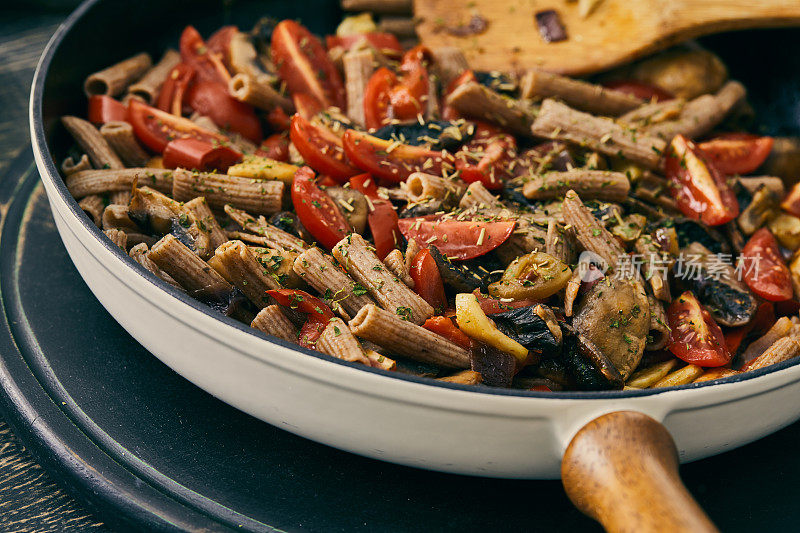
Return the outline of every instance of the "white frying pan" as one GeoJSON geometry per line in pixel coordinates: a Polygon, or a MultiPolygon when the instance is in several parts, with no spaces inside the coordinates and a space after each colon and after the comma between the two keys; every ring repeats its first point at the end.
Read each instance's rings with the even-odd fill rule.
{"type": "MultiPolygon", "coordinates": [[[[676,464],[714,455],[757,439],[800,419],[800,366],[794,361],[716,382],[665,389],[626,392],[546,393],[466,387],[360,367],[275,340],[213,312],[138,267],[88,220],[68,193],[53,161],[65,153],[66,140],[55,124],[62,113],[82,114],[81,81],[86,74],[146,47],[155,53],[166,43],[140,41],[144,33],[172,38],[189,22],[211,29],[224,21],[210,16],[205,27],[199,15],[170,16],[169,2],[145,1],[121,22],[110,2],[90,1],[83,4],[57,32],[42,57],[33,85],[30,116],[34,153],[61,238],[85,282],[115,319],[153,354],[190,381],[228,403],[260,419],[294,433],[353,453],[411,466],[454,473],[511,478],[555,478],[562,475],[569,496],[583,510],[612,530],[685,529],[701,530],[714,528],[681,485],[676,464]],[[120,46],[96,47],[92,42],[115,42],[120,46]]],[[[259,2],[254,10],[284,17],[294,16],[286,3],[259,2]]],[[[327,2],[312,12],[330,27],[338,13],[327,2]]],[[[218,13],[218,2],[193,2],[197,13],[218,13]]],[[[244,2],[236,6],[243,25],[253,23],[244,2]]]]}

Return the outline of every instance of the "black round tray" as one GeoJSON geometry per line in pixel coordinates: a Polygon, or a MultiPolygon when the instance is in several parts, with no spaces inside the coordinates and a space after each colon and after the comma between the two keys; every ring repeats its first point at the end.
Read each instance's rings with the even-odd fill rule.
{"type": "MultiPolygon", "coordinates": [[[[0,337],[0,384],[3,415],[44,466],[112,526],[123,529],[228,531],[335,531],[598,530],[597,525],[570,506],[558,481],[505,481],[438,474],[365,459],[299,438],[237,411],[190,384],[143,349],[103,309],[80,278],[59,238],[29,150],[16,159],[0,181],[0,206],[4,215],[0,237],[0,295],[3,309],[0,337]]],[[[796,449],[800,436],[800,424],[795,424],[757,443],[681,468],[688,487],[722,530],[790,529],[797,525],[800,463],[796,449]]]]}

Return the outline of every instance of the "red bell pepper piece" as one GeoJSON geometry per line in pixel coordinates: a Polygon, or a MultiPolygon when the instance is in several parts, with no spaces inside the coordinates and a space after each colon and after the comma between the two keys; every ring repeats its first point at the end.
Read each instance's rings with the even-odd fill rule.
{"type": "Polygon", "coordinates": [[[95,124],[103,124],[113,121],[126,121],[127,108],[120,102],[106,95],[93,95],[89,97],[88,116],[89,121],[95,124]]]}
{"type": "Polygon", "coordinates": [[[441,276],[435,261],[433,257],[428,249],[422,249],[416,255],[413,260],[410,270],[410,275],[413,280],[415,285],[414,289],[416,293],[432,306],[436,312],[443,312],[447,304],[447,301],[441,276]]]}
{"type": "Polygon", "coordinates": [[[208,141],[194,138],[181,138],[169,142],[164,150],[163,157],[163,164],[165,168],[183,168],[210,171],[215,170],[221,172],[227,171],[228,167],[242,160],[242,154],[229,146],[215,145],[208,141]]]}
{"type": "Polygon", "coordinates": [[[451,318],[442,316],[433,316],[424,322],[423,327],[445,338],[467,350],[472,350],[473,340],[460,330],[453,322],[451,318]]]}
{"type": "Polygon", "coordinates": [[[287,289],[267,290],[268,295],[272,297],[281,305],[300,312],[307,316],[307,320],[301,329],[298,341],[301,346],[312,348],[321,335],[328,323],[335,316],[328,305],[320,299],[302,290],[287,289]]]}

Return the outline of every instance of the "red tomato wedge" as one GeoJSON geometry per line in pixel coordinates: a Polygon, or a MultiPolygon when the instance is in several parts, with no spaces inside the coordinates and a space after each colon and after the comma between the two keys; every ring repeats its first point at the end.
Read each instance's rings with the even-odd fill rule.
{"type": "Polygon", "coordinates": [[[414,282],[414,291],[434,308],[435,312],[443,312],[447,305],[447,301],[441,276],[435,261],[429,250],[423,249],[416,254],[413,260],[410,270],[410,275],[414,282]]]}
{"type": "Polygon", "coordinates": [[[126,121],[127,108],[120,102],[106,95],[93,95],[89,97],[88,116],[88,120],[95,124],[103,124],[113,121],[126,121]]]}
{"type": "Polygon", "coordinates": [[[775,140],[770,137],[764,137],[746,133],[728,133],[719,135],[698,145],[703,152],[715,165],[719,171],[727,175],[742,174],[748,174],[759,168],[770,154],[775,140]]]}
{"type": "Polygon", "coordinates": [[[323,107],[335,106],[344,109],[346,103],[344,86],[340,75],[321,42],[303,26],[292,20],[283,20],[274,27],[271,43],[271,54],[281,79],[285,81],[291,94],[306,93],[318,100],[323,107]]]}
{"type": "Polygon", "coordinates": [[[342,145],[342,140],[334,133],[323,126],[313,124],[296,113],[291,119],[290,136],[292,142],[307,164],[320,173],[331,177],[340,183],[345,183],[349,177],[361,173],[359,169],[351,165],[346,158],[342,145]]]}
{"type": "Polygon", "coordinates": [[[324,108],[316,98],[305,93],[295,93],[292,97],[293,103],[295,107],[296,113],[306,120],[309,121],[313,119],[315,115],[324,110],[324,108]]]}
{"type": "MultiPolygon", "coordinates": [[[[226,87],[232,77],[223,63],[223,52],[217,46],[212,49],[193,26],[187,26],[182,33],[180,40],[180,50],[182,63],[191,66],[197,73],[197,79],[218,83],[226,87]]],[[[217,45],[222,44],[218,37],[213,43],[217,45]]]]}
{"type": "Polygon", "coordinates": [[[133,126],[136,136],[145,146],[154,151],[161,153],[170,141],[181,138],[194,138],[207,141],[213,144],[229,144],[230,140],[226,136],[204,129],[188,119],[170,114],[133,99],[128,103],[127,120],[133,126]]]}
{"type": "Polygon", "coordinates": [[[489,140],[482,140],[474,141],[456,155],[456,169],[460,171],[460,176],[466,183],[481,182],[489,190],[497,190],[502,189],[505,181],[512,176],[508,169],[511,162],[515,156],[515,142],[510,136],[502,135],[489,140]],[[474,158],[463,152],[477,153],[480,158],[476,163],[474,158]]]}
{"type": "Polygon", "coordinates": [[[686,291],[671,303],[667,311],[668,324],[671,330],[668,348],[675,356],[688,363],[706,367],[718,367],[729,363],[732,357],[727,348],[720,326],[714,321],[709,313],[698,301],[691,291],[686,291]]]}
{"type": "Polygon", "coordinates": [[[219,127],[239,134],[257,144],[261,142],[263,136],[260,122],[252,106],[237,100],[229,94],[227,87],[213,82],[199,80],[189,86],[186,93],[185,103],[195,111],[210,118],[219,127]]]}
{"type": "Polygon", "coordinates": [[[188,86],[194,78],[196,74],[196,70],[192,67],[184,63],[179,63],[169,73],[159,93],[156,104],[157,108],[177,116],[181,116],[184,97],[188,86]]]}
{"type": "Polygon", "coordinates": [[[334,315],[328,305],[320,299],[302,290],[287,289],[267,290],[268,295],[272,297],[281,305],[305,314],[308,318],[301,329],[298,342],[303,347],[312,348],[324,330],[330,320],[334,315]]]}
{"type": "Polygon", "coordinates": [[[364,92],[363,102],[365,115],[365,124],[367,128],[372,129],[381,128],[390,116],[390,99],[389,92],[398,82],[397,75],[386,67],[381,67],[373,73],[368,82],[364,92]]]}
{"type": "Polygon", "coordinates": [[[342,139],[345,154],[351,163],[363,171],[381,179],[395,183],[404,181],[413,172],[421,171],[432,174],[441,175],[443,157],[453,158],[445,152],[435,152],[422,147],[402,144],[377,138],[366,133],[350,129],[346,131],[342,139]]]}
{"type": "Polygon", "coordinates": [[[215,170],[224,173],[228,167],[242,160],[242,154],[228,146],[215,145],[208,141],[194,138],[181,138],[169,142],[166,146],[163,153],[163,164],[165,168],[183,168],[207,171],[215,170]]]}
{"type": "Polygon", "coordinates": [[[727,183],[726,178],[693,142],[678,134],[672,141],[665,155],[666,176],[672,181],[670,189],[679,210],[688,217],[711,226],[721,225],[730,221],[739,215],[739,207],[735,195],[727,183]]]}
{"type": "Polygon", "coordinates": [[[438,249],[450,259],[465,260],[481,256],[493,250],[503,243],[513,232],[516,223],[512,221],[485,222],[481,221],[460,221],[451,219],[441,220],[434,216],[400,219],[398,223],[400,230],[406,239],[414,239],[422,247],[426,247],[431,244],[435,244],[438,249]]]}
{"type": "Polygon", "coordinates": [[[602,84],[607,88],[630,95],[643,100],[656,100],[661,102],[674,99],[674,95],[667,91],[656,86],[644,82],[633,80],[617,80],[602,84]]]}
{"type": "Polygon", "coordinates": [[[261,154],[257,153],[256,155],[260,155],[283,162],[289,162],[289,135],[285,132],[271,135],[264,140],[260,146],[259,150],[264,152],[261,154]]]}
{"type": "Polygon", "coordinates": [[[375,48],[383,54],[393,56],[400,56],[403,52],[403,48],[395,35],[390,33],[380,32],[370,32],[366,33],[344,36],[343,37],[330,35],[326,37],[326,45],[329,50],[336,47],[341,47],[346,51],[363,41],[375,48]]]}
{"type": "Polygon", "coordinates": [[[423,327],[445,338],[467,350],[471,350],[473,342],[471,338],[461,331],[453,322],[451,318],[443,316],[435,316],[426,320],[423,327]]]}
{"type": "Polygon", "coordinates": [[[350,232],[350,227],[344,216],[331,197],[319,188],[314,181],[315,174],[311,168],[306,166],[299,169],[295,174],[291,192],[292,201],[296,212],[302,224],[320,244],[329,250],[350,232]]]}
{"type": "Polygon", "coordinates": [[[519,300],[515,300],[507,302],[503,302],[496,298],[484,294],[480,292],[480,289],[476,289],[472,292],[476,297],[481,308],[485,314],[490,315],[504,312],[517,308],[526,307],[540,303],[538,300],[529,299],[519,300]]]}
{"type": "Polygon", "coordinates": [[[401,76],[399,78],[391,71],[384,67],[377,70],[370,79],[364,93],[364,103],[366,126],[371,129],[379,128],[392,119],[403,120],[414,119],[426,110],[425,99],[429,90],[429,79],[426,66],[430,53],[424,46],[417,46],[404,54],[399,70],[401,76]]]}
{"type": "Polygon", "coordinates": [[[771,302],[790,300],[793,296],[793,289],[790,271],[783,260],[777,241],[768,228],[761,228],[753,234],[742,250],[739,260],[743,262],[742,269],[743,278],[748,287],[757,295],[771,302]]]}
{"type": "Polygon", "coordinates": [[[370,209],[368,215],[368,224],[373,238],[376,254],[382,260],[395,248],[401,236],[398,226],[398,215],[394,207],[389,200],[379,197],[376,183],[370,174],[363,174],[352,177],[349,181],[351,188],[364,194],[369,198],[370,209]]]}

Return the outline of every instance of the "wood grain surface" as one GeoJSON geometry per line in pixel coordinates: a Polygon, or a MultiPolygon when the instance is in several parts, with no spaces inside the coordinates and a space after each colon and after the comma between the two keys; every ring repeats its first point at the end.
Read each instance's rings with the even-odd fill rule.
{"type": "MultiPolygon", "coordinates": [[[[108,531],[103,525],[70,496],[64,492],[36,462],[14,435],[6,423],[0,419],[0,532],[30,533],[108,531]]],[[[65,15],[13,13],[0,13],[0,30],[0,139],[0,174],[4,171],[10,162],[29,142],[27,111],[30,86],[37,60],[47,41],[65,15]]]]}

